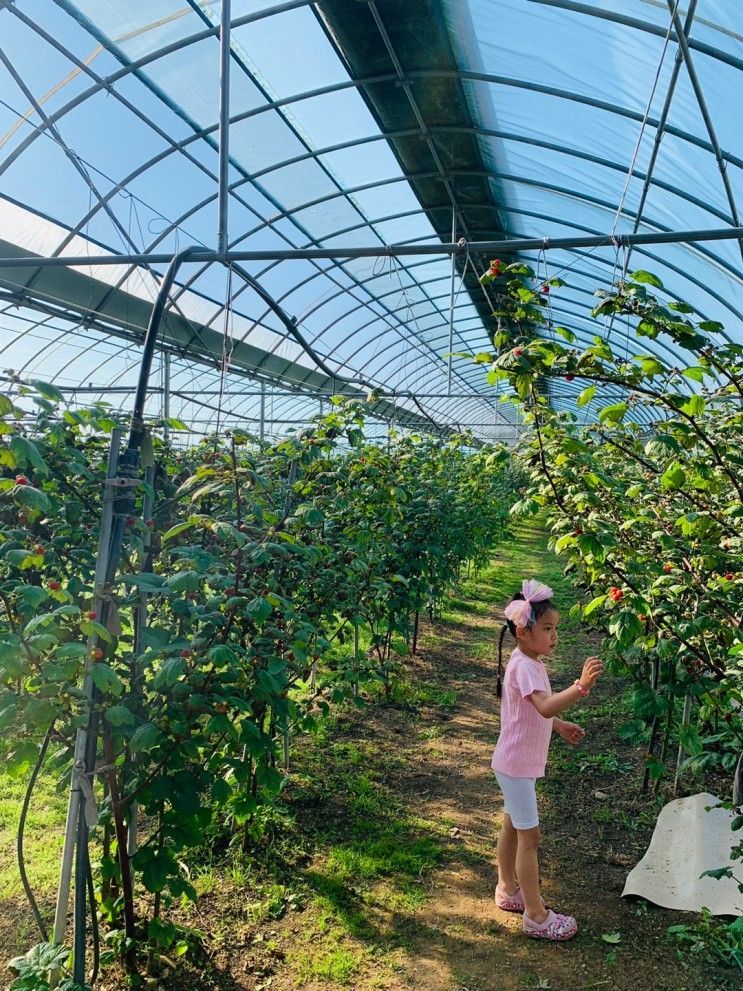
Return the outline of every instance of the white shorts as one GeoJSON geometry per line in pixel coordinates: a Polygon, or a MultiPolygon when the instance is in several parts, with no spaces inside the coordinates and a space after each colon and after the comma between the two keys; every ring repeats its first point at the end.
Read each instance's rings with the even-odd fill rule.
{"type": "Polygon", "coordinates": [[[510,817],[515,829],[530,829],[538,826],[539,822],[536,797],[535,778],[513,777],[499,772],[495,772],[497,780],[504,797],[504,810],[510,817]]]}

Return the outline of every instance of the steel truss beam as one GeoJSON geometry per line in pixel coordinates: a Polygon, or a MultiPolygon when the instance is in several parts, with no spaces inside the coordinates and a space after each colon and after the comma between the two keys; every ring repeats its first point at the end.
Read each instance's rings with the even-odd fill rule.
{"type": "MultiPolygon", "coordinates": [[[[366,247],[299,248],[286,250],[269,249],[230,251],[223,256],[211,249],[195,249],[188,262],[207,263],[218,261],[228,264],[246,261],[270,260],[386,258],[413,256],[466,256],[473,253],[488,254],[497,251],[513,253],[534,250],[540,251],[600,247],[629,247],[634,245],[678,243],[739,239],[743,238],[743,227],[729,227],[697,230],[664,231],[629,234],[619,233],[580,237],[505,238],[498,241],[467,241],[463,239],[456,243],[377,245],[366,247]]],[[[19,268],[49,267],[166,264],[172,260],[172,253],[151,253],[147,254],[123,254],[92,256],[12,257],[0,258],[0,267],[19,268]]]]}

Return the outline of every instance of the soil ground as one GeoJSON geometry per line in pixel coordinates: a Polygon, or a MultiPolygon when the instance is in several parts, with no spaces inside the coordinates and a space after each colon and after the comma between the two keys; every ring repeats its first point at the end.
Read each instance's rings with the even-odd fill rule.
{"type": "MultiPolygon", "coordinates": [[[[407,678],[392,704],[345,711],[328,732],[300,745],[286,794],[284,812],[266,827],[263,860],[214,859],[193,874],[202,897],[181,918],[204,933],[203,948],[173,966],[161,959],[149,988],[236,991],[320,991],[345,986],[364,991],[590,991],[733,991],[741,974],[713,963],[703,955],[681,956],[665,935],[669,925],[693,925],[698,917],[620,897],[627,871],[643,855],[665,795],[641,796],[642,756],[615,735],[622,721],[624,684],[608,677],[570,717],[587,728],[586,740],[576,749],[555,739],[539,797],[544,835],[540,856],[544,892],[549,905],[578,916],[581,932],[567,944],[532,942],[520,933],[520,917],[497,910],[494,903],[494,850],[502,814],[501,799],[488,764],[498,729],[494,692],[501,608],[522,577],[539,577],[553,585],[563,612],[561,644],[550,671],[554,690],[567,686],[579,671],[583,657],[599,649],[593,634],[567,621],[567,612],[575,597],[539,532],[525,528],[488,570],[464,585],[441,619],[423,625],[419,656],[405,659],[407,678]]],[[[1,947],[7,956],[28,946],[28,914],[16,898],[0,902],[1,947]]],[[[124,986],[110,970],[98,986],[111,991],[124,986]]]]}

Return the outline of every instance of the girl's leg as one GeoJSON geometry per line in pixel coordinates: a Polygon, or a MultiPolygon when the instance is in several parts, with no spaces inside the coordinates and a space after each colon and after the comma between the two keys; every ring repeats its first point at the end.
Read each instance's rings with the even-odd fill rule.
{"type": "Polygon", "coordinates": [[[504,812],[503,825],[499,833],[497,847],[498,885],[502,891],[509,895],[513,895],[519,886],[516,880],[516,860],[518,841],[518,834],[512,823],[511,816],[504,812]]]}
{"type": "Polygon", "coordinates": [[[515,866],[524,900],[526,914],[534,921],[541,924],[548,916],[541,897],[539,881],[538,850],[541,835],[539,826],[530,829],[516,830],[517,836],[517,846],[515,866]]]}

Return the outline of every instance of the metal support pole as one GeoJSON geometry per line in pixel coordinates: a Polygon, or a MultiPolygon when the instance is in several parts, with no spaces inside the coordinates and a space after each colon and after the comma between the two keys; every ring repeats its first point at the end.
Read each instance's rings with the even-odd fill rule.
{"type": "MultiPolygon", "coordinates": [[[[450,396],[452,388],[452,362],[453,340],[454,316],[454,299],[456,268],[456,255],[452,253],[451,260],[450,295],[449,312],[449,331],[448,352],[447,395],[450,396]]],[[[456,206],[453,202],[452,207],[452,225],[451,242],[456,243],[456,227],[457,213],[456,206]]]]}
{"type": "MultiPolygon", "coordinates": [[[[147,613],[148,593],[140,587],[135,615],[134,646],[134,657],[132,663],[132,692],[136,702],[137,714],[143,716],[141,709],[141,701],[143,693],[142,679],[143,675],[140,656],[145,650],[144,636],[147,624],[147,613]]],[[[151,464],[146,466],[144,476],[145,487],[143,501],[142,519],[147,527],[143,542],[143,554],[140,572],[150,572],[152,564],[152,533],[150,521],[154,510],[154,496],[155,466],[151,464]]],[[[128,821],[128,837],[127,850],[129,857],[134,856],[138,848],[138,833],[137,829],[138,813],[138,804],[135,800],[130,807],[128,821]]]]}
{"type": "MultiPolygon", "coordinates": [[[[637,233],[641,221],[646,200],[651,186],[652,178],[657,158],[683,60],[683,56],[679,46],[668,86],[665,101],[658,122],[653,146],[644,181],[640,199],[636,212],[632,233],[637,233]]],[[[697,0],[691,0],[687,13],[684,28],[684,36],[688,37],[696,10],[697,0]]],[[[628,269],[632,246],[626,252],[623,269],[623,277],[628,269]]]]}
{"type": "Polygon", "coordinates": [[[230,97],[230,61],[231,57],[230,40],[230,28],[231,0],[222,0],[221,9],[220,48],[220,96],[219,119],[219,166],[218,211],[219,220],[217,245],[220,258],[226,254],[228,245],[228,207],[229,195],[228,180],[229,158],[229,119],[230,97]]]}
{"type": "Polygon", "coordinates": [[[265,438],[266,406],[266,394],[265,383],[261,383],[260,404],[259,433],[259,437],[262,442],[265,438]]]}
{"type": "MultiPolygon", "coordinates": [[[[85,821],[86,798],[81,779],[85,777],[85,760],[90,722],[90,716],[88,725],[77,730],[75,742],[67,816],[55,913],[52,942],[60,945],[64,943],[74,854],[79,820],[85,821]]],[[[100,610],[113,518],[113,502],[116,494],[111,484],[106,484],[103,499],[95,577],[95,596],[92,608],[100,610]]],[[[116,428],[112,434],[107,470],[107,483],[116,476],[123,431],[116,428]]],[[[82,937],[75,940],[78,951],[75,957],[76,970],[82,977],[80,982],[84,984],[86,915],[79,919],[76,912],[75,925],[82,925],[82,937]],[[78,953],[82,948],[82,960],[78,962],[78,953]]],[[[89,671],[91,662],[87,659],[84,689],[90,713],[94,687],[89,671]]],[[[85,879],[78,876],[76,884],[82,886],[83,891],[82,904],[84,908],[86,890],[85,879]]],[[[59,975],[53,972],[50,976],[50,985],[54,988],[59,975]]]]}
{"type": "Polygon", "coordinates": [[[163,430],[164,442],[170,444],[170,427],[168,422],[171,414],[170,402],[171,396],[171,357],[170,352],[166,351],[163,356],[163,410],[164,426],[163,430]]]}
{"type": "MultiPolygon", "coordinates": [[[[250,261],[363,258],[438,256],[456,254],[491,254],[495,251],[512,254],[529,251],[563,250],[638,245],[699,242],[743,239],[743,226],[730,227],[646,232],[631,234],[615,233],[581,236],[515,238],[499,240],[433,244],[408,244],[347,247],[247,250],[230,251],[221,257],[214,250],[198,247],[190,249],[187,260],[196,263],[222,261],[228,264],[250,261]]],[[[140,254],[57,256],[0,257],[0,268],[45,268],[77,266],[167,264],[173,260],[172,254],[155,252],[140,254]]]]}
{"type": "MultiPolygon", "coordinates": [[[[681,764],[686,752],[684,744],[680,743],[678,748],[675,773],[673,788],[673,795],[677,796],[681,775],[681,764]]],[[[683,730],[689,726],[690,721],[693,696],[686,694],[684,701],[681,728],[683,730]]]]}

